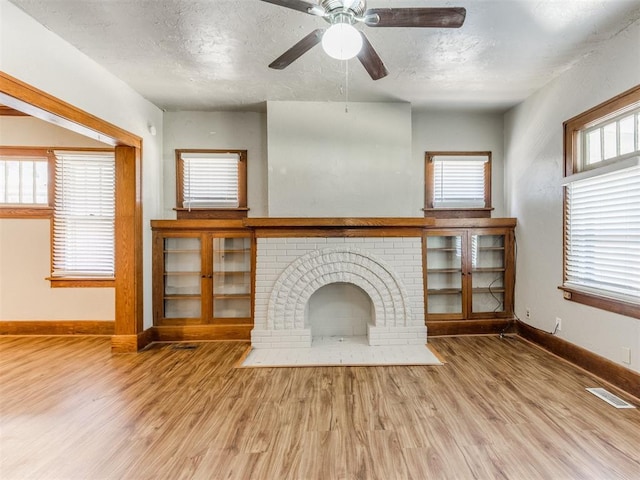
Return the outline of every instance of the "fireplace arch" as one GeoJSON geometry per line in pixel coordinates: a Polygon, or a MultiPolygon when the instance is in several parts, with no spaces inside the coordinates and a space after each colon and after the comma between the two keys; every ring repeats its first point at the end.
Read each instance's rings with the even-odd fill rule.
{"type": "Polygon", "coordinates": [[[405,287],[389,266],[385,262],[369,253],[353,247],[339,247],[312,251],[296,259],[285,269],[276,281],[269,300],[267,314],[267,328],[277,330],[300,330],[309,328],[305,323],[305,308],[311,295],[321,287],[334,283],[348,283],[358,286],[370,297],[373,306],[375,327],[403,327],[411,325],[411,309],[405,287]]]}

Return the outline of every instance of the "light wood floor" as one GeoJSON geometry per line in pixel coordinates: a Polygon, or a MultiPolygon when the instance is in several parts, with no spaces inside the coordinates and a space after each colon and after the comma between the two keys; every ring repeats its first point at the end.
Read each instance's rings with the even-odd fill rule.
{"type": "Polygon", "coordinates": [[[0,338],[0,478],[4,479],[325,479],[598,479],[640,479],[640,409],[616,410],[583,389],[602,385],[600,381],[516,337],[479,337],[437,338],[430,341],[448,363],[444,366],[416,367],[355,367],[234,369],[246,346],[238,343],[202,343],[194,350],[176,350],[168,345],[156,345],[141,354],[111,356],[108,338],[0,338]]]}

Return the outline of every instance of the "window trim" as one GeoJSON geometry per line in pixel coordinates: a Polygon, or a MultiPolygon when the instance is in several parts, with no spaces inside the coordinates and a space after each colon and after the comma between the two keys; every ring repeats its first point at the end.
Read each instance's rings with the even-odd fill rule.
{"type": "MultiPolygon", "coordinates": [[[[580,142],[579,135],[580,131],[619,116],[638,107],[640,103],[640,84],[568,120],[563,123],[564,171],[565,178],[580,172],[580,142]]],[[[564,185],[563,190],[563,262],[562,285],[557,287],[563,292],[563,299],[631,317],[640,319],[640,304],[633,303],[609,297],[590,291],[564,286],[567,279],[566,263],[567,235],[566,228],[567,216],[568,187],[564,185]]]]}
{"type": "Polygon", "coordinates": [[[248,208],[247,207],[247,150],[227,149],[175,149],[176,173],[176,207],[173,209],[176,210],[178,219],[205,219],[209,218],[222,219],[235,219],[247,217],[248,208]],[[199,153],[226,154],[224,153],[237,154],[239,157],[238,170],[238,194],[239,206],[235,208],[183,208],[184,196],[183,186],[184,174],[184,162],[182,159],[182,153],[199,153]]]}
{"type": "Polygon", "coordinates": [[[492,151],[427,151],[425,154],[425,204],[424,211],[426,217],[445,218],[490,218],[493,208],[491,202],[491,175],[492,151]],[[434,207],[434,197],[435,193],[433,188],[435,171],[434,160],[436,156],[486,156],[487,158],[484,169],[484,207],[458,208],[434,207]]]}
{"type": "Polygon", "coordinates": [[[11,146],[0,146],[0,156],[41,156],[47,158],[48,183],[48,201],[47,205],[38,206],[29,204],[26,207],[19,204],[0,204],[0,219],[5,218],[28,219],[49,219],[53,218],[54,207],[53,206],[54,199],[55,167],[55,159],[51,147],[33,147],[11,146]]]}
{"type": "MultiPolygon", "coordinates": [[[[117,254],[115,253],[114,276],[110,277],[78,276],[69,277],[59,276],[53,276],[54,260],[54,217],[55,207],[52,207],[52,213],[50,219],[50,275],[44,279],[49,280],[51,288],[114,288],[116,284],[117,254]]],[[[117,192],[118,186],[117,155],[114,148],[68,147],[54,147],[58,151],[81,152],[109,152],[114,154],[115,169],[115,186],[116,192],[115,196],[116,212],[116,216],[114,220],[116,224],[115,228],[114,249],[117,250],[117,213],[118,197],[117,192]]],[[[54,148],[50,149],[53,162],[53,197],[52,201],[55,202],[55,161],[54,148]]]]}

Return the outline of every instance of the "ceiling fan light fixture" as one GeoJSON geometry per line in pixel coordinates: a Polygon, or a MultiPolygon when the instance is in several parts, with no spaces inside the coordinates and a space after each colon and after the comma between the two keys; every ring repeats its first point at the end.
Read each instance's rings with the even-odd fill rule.
{"type": "Polygon", "coordinates": [[[363,42],[362,37],[359,31],[349,23],[335,23],[327,29],[322,38],[322,46],[327,55],[335,59],[342,60],[347,60],[356,56],[362,48],[363,42]]]}

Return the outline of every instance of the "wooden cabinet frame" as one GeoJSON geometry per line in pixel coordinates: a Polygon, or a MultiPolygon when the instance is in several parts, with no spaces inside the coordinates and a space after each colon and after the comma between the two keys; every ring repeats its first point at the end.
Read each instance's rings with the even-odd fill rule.
{"type": "Polygon", "coordinates": [[[424,256],[425,312],[427,322],[432,321],[447,321],[504,318],[512,318],[514,305],[515,262],[514,247],[514,228],[454,228],[452,229],[441,229],[425,230],[423,245],[424,256]],[[429,299],[429,272],[428,237],[457,236],[461,239],[460,291],[461,299],[460,312],[444,313],[429,313],[428,303],[429,299]],[[504,252],[503,266],[500,270],[504,272],[503,283],[500,293],[504,296],[502,302],[503,307],[501,311],[487,312],[473,312],[473,291],[479,292],[473,283],[474,274],[482,273],[479,269],[474,270],[472,263],[472,244],[471,240],[473,235],[496,235],[504,237],[504,246],[500,247],[504,252]]]}
{"type": "Polygon", "coordinates": [[[253,326],[253,317],[254,307],[253,294],[255,279],[255,243],[252,230],[243,227],[241,222],[234,220],[195,220],[163,221],[152,221],[153,237],[153,307],[154,329],[159,340],[168,339],[215,339],[222,340],[227,339],[248,340],[253,326]],[[248,294],[250,298],[250,315],[246,317],[224,317],[215,315],[214,303],[216,296],[214,289],[214,280],[216,273],[214,266],[214,242],[216,238],[248,238],[250,243],[249,274],[250,289],[248,294]],[[165,238],[196,238],[200,240],[200,271],[196,272],[200,277],[200,294],[194,297],[200,300],[200,317],[163,317],[165,296],[165,238]]]}

